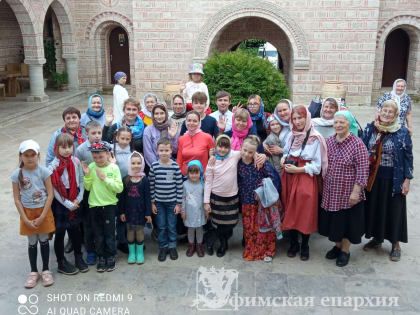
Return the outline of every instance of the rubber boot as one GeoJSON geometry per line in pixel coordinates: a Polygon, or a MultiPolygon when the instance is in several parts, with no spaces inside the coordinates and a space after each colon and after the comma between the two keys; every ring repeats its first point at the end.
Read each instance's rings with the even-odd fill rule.
{"type": "Polygon", "coordinates": [[[129,252],[128,259],[128,263],[130,264],[134,264],[136,261],[136,244],[134,243],[130,244],[129,242],[128,246],[129,252]]]}
{"type": "Polygon", "coordinates": [[[139,264],[143,264],[144,262],[143,243],[141,244],[136,244],[136,252],[137,250],[136,257],[136,263],[139,264]]]}

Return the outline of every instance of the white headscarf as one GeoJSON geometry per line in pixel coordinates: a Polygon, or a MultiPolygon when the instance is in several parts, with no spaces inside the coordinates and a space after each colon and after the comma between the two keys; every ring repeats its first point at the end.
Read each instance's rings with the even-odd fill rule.
{"type": "MultiPolygon", "coordinates": [[[[315,126],[328,127],[329,127],[333,126],[334,122],[334,117],[333,117],[330,119],[325,119],[323,116],[323,112],[324,106],[327,101],[328,100],[332,98],[327,98],[323,101],[320,113],[321,117],[313,118],[312,117],[312,122],[313,122],[315,126]]],[[[337,107],[337,112],[338,110],[338,105],[337,107]]]]}
{"type": "Polygon", "coordinates": [[[397,102],[398,107],[399,112],[401,110],[401,106],[400,104],[402,99],[406,93],[405,93],[407,85],[406,81],[404,79],[400,78],[396,80],[395,80],[393,84],[393,89],[391,92],[392,99],[397,102]],[[403,81],[405,85],[404,91],[399,95],[397,94],[396,89],[397,83],[403,81]]]}
{"type": "MultiPolygon", "coordinates": [[[[286,121],[281,119],[279,115],[278,116],[277,105],[274,111],[274,116],[279,122],[283,127],[290,127],[290,121],[286,121]]],[[[277,104],[281,102],[286,102],[290,105],[289,106],[291,112],[293,109],[293,104],[291,100],[287,99],[281,99],[277,104]]]]}

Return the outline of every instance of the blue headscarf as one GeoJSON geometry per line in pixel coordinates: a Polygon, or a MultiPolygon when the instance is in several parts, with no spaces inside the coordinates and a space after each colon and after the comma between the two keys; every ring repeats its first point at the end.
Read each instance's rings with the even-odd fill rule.
{"type": "Polygon", "coordinates": [[[256,114],[251,113],[248,108],[248,110],[252,119],[253,123],[258,120],[261,119],[262,119],[264,128],[268,129],[268,125],[267,123],[265,114],[264,109],[264,104],[262,99],[261,96],[257,95],[254,98],[258,99],[260,106],[259,112],[256,114]]]}
{"type": "Polygon", "coordinates": [[[187,169],[191,166],[195,165],[199,167],[200,169],[200,182],[203,183],[204,183],[203,178],[203,173],[204,173],[202,165],[200,161],[198,160],[194,160],[190,161],[187,165],[187,169]]]}
{"type": "Polygon", "coordinates": [[[126,77],[127,77],[126,73],[122,72],[116,72],[114,76],[114,79],[116,84],[121,84],[118,82],[121,78],[126,77]]]}
{"type": "Polygon", "coordinates": [[[99,94],[93,94],[89,97],[88,104],[88,108],[87,113],[88,115],[93,117],[98,118],[102,117],[105,111],[104,108],[104,101],[103,97],[99,94]],[[99,97],[101,100],[101,104],[102,104],[101,108],[99,112],[96,112],[91,108],[92,100],[95,97],[99,97]]]}
{"type": "Polygon", "coordinates": [[[136,139],[142,139],[144,130],[144,124],[141,118],[137,115],[134,124],[132,125],[131,126],[126,124],[125,117],[119,122],[117,122],[117,130],[120,129],[121,126],[125,126],[129,127],[133,134],[133,138],[136,139]]]}
{"type": "Polygon", "coordinates": [[[347,110],[343,110],[336,112],[334,115],[334,117],[339,116],[344,116],[349,123],[350,132],[354,134],[356,136],[358,136],[358,126],[356,120],[351,112],[347,110]]]}

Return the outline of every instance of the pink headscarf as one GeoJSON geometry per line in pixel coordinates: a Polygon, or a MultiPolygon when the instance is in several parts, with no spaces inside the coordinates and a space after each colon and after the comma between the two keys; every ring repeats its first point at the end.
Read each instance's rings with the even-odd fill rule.
{"type": "Polygon", "coordinates": [[[250,128],[252,127],[253,123],[251,118],[249,114],[249,116],[247,126],[242,130],[241,131],[236,128],[235,124],[235,120],[236,114],[233,114],[232,121],[232,132],[233,130],[231,141],[231,150],[238,151],[242,150],[241,149],[242,144],[244,140],[247,136],[250,128]]]}
{"type": "Polygon", "coordinates": [[[128,175],[130,176],[139,177],[143,178],[145,175],[144,171],[145,165],[144,157],[139,152],[135,151],[133,151],[128,161],[128,175]],[[142,163],[140,171],[136,172],[133,171],[131,167],[131,158],[134,156],[140,156],[142,163]]]}
{"type": "MultiPolygon", "coordinates": [[[[194,130],[191,131],[187,128],[186,134],[190,134],[188,135],[193,136],[200,132],[202,132],[201,127],[201,119],[198,115],[197,117],[199,118],[199,123],[198,127],[194,130]]],[[[192,112],[191,112],[187,114],[186,119],[187,119],[189,115],[193,114],[196,115],[192,112]]],[[[185,123],[186,125],[186,120],[185,123]]]]}
{"type": "Polygon", "coordinates": [[[293,142],[290,149],[291,151],[295,151],[301,148],[302,146],[308,130],[309,130],[309,136],[306,144],[312,144],[318,139],[320,143],[321,147],[321,156],[322,176],[325,176],[327,169],[328,165],[327,146],[324,137],[318,132],[314,128],[311,119],[311,115],[307,108],[302,105],[294,106],[291,116],[290,120],[290,124],[292,128],[292,134],[289,138],[289,143],[293,142]],[[297,131],[292,118],[295,111],[301,116],[306,116],[305,128],[301,131],[297,131]]]}

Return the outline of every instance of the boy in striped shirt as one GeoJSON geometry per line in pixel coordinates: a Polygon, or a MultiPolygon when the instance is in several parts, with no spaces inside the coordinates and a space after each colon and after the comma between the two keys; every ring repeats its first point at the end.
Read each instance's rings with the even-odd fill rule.
{"type": "Polygon", "coordinates": [[[158,228],[158,236],[159,250],[158,261],[165,261],[169,252],[171,260],[175,260],[179,257],[176,249],[177,235],[176,225],[177,221],[177,214],[180,213],[182,203],[183,191],[183,183],[181,171],[177,163],[171,160],[172,148],[172,143],[170,139],[163,137],[158,141],[157,146],[159,161],[154,162],[151,167],[149,175],[150,186],[152,206],[152,211],[156,216],[156,221],[158,228]]]}

